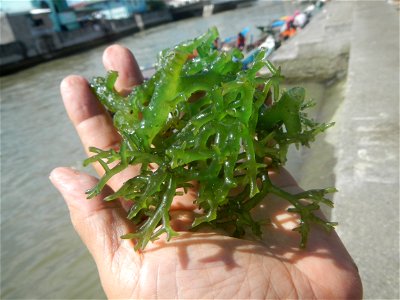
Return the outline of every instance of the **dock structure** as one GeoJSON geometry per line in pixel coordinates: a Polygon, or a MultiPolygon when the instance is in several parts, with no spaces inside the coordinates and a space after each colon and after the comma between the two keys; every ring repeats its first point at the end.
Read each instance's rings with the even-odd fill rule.
{"type": "Polygon", "coordinates": [[[0,75],[6,75],[21,70],[39,63],[87,49],[106,42],[110,42],[124,36],[158,25],[189,17],[210,15],[222,11],[239,7],[254,2],[255,0],[156,0],[149,2],[142,0],[122,0],[115,2],[100,0],[77,5],[70,7],[65,0],[55,2],[51,0],[33,0],[34,10],[8,14],[0,12],[1,33],[0,38],[0,75]]]}
{"type": "Polygon", "coordinates": [[[202,16],[206,17],[214,14],[244,6],[250,5],[257,0],[167,0],[166,2],[171,12],[172,16],[174,20],[178,20],[186,18],[198,16],[202,16]]]}
{"type": "Polygon", "coordinates": [[[174,20],[178,20],[197,16],[202,16],[205,8],[209,5],[210,5],[211,1],[209,0],[188,0],[190,1],[182,0],[172,0],[166,2],[168,6],[174,20]]]}
{"type": "Polygon", "coordinates": [[[107,10],[101,7],[90,10],[69,9],[66,11],[56,12],[49,7],[33,9],[29,11],[8,14],[0,13],[1,30],[0,49],[0,75],[6,75],[45,61],[87,49],[97,45],[115,40],[123,36],[137,32],[141,30],[172,21],[172,17],[168,9],[131,11],[123,6],[107,10]],[[104,13],[109,11],[109,17],[104,13]]]}

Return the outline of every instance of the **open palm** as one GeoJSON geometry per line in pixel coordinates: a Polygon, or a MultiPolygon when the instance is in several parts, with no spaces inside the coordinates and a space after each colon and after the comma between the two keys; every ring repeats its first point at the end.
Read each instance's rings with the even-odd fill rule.
{"type": "MultiPolygon", "coordinates": [[[[254,212],[256,218],[271,221],[263,227],[263,240],[255,240],[250,237],[246,240],[227,237],[224,232],[205,227],[196,232],[186,231],[193,220],[193,201],[195,194],[193,190],[175,199],[171,210],[171,224],[181,235],[167,242],[162,239],[148,245],[145,250],[139,253],[134,251],[132,241],[119,239],[121,235],[136,231],[133,225],[126,217],[126,202],[103,202],[103,198],[121,186],[124,181],[138,173],[134,166],[113,177],[108,188],[92,200],[86,200],[85,191],[96,184],[97,178],[66,168],[56,168],[49,177],[62,194],[69,208],[73,225],[95,259],[105,293],[109,298],[158,299],[188,299],[192,298],[223,299],[245,299],[310,298],[333,299],[346,298],[351,299],[362,298],[361,282],[356,268],[351,258],[335,233],[329,234],[313,227],[306,251],[298,249],[299,235],[292,231],[299,221],[295,215],[286,213],[287,204],[279,198],[267,197],[254,212]]],[[[67,112],[79,135],[85,148],[92,146],[104,149],[118,146],[120,138],[113,126],[111,119],[92,94],[86,80],[78,76],[69,76],[61,83],[61,92],[67,112]]],[[[104,67],[120,72],[116,87],[124,95],[134,86],[141,83],[143,79],[133,55],[126,48],[117,45],[107,48],[103,57],[104,67]]],[[[299,191],[299,187],[284,169],[271,172],[271,177],[275,184],[291,192],[299,191]]],[[[97,165],[97,172],[102,176],[102,169],[97,165]]]]}

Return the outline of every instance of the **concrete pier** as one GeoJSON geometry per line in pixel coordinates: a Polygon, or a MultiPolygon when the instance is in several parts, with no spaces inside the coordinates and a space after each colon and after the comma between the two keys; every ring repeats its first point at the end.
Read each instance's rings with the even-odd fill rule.
{"type": "MultiPolygon", "coordinates": [[[[271,58],[274,63],[282,66],[283,73],[292,82],[317,82],[327,86],[336,80],[344,80],[343,99],[336,103],[334,118],[336,123],[332,134],[325,137],[325,141],[333,150],[333,182],[339,191],[334,197],[335,207],[331,213],[331,219],[340,222],[337,231],[357,264],[363,281],[365,299],[399,299],[399,123],[399,11],[396,5],[383,1],[329,2],[303,31],[282,46],[271,58]]],[[[320,152],[318,157],[309,157],[308,160],[325,160],[320,152]]]]}

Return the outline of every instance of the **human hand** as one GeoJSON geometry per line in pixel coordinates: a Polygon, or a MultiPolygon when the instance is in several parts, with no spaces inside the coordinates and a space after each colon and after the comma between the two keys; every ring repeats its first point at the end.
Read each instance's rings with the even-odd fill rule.
{"type": "MultiPolygon", "coordinates": [[[[109,180],[109,187],[93,199],[87,201],[85,191],[96,184],[97,178],[66,168],[57,168],[50,174],[50,179],[63,196],[68,206],[73,225],[94,258],[98,268],[102,285],[108,298],[156,299],[161,298],[224,298],[228,299],[279,298],[336,298],[362,298],[361,282],[355,265],[335,232],[328,234],[320,228],[312,228],[306,250],[298,249],[300,235],[292,230],[299,220],[296,216],[286,211],[288,204],[274,197],[267,197],[254,212],[256,219],[270,219],[271,224],[263,226],[263,239],[258,241],[230,238],[221,231],[207,228],[194,232],[187,231],[194,217],[193,213],[195,192],[191,191],[175,199],[171,209],[171,224],[176,231],[180,231],[180,236],[167,242],[162,238],[148,245],[143,252],[134,252],[132,240],[121,240],[120,235],[135,231],[134,225],[126,217],[126,202],[106,202],[102,199],[119,188],[123,182],[137,174],[137,169],[133,166],[109,180]]],[[[80,137],[85,149],[91,146],[106,149],[118,147],[120,137],[114,128],[110,117],[93,95],[86,80],[78,76],[69,76],[61,83],[61,92],[67,112],[80,137]]],[[[141,83],[143,79],[134,57],[127,49],[117,45],[107,48],[103,57],[104,67],[120,72],[115,88],[125,95],[133,86],[141,83]]],[[[293,179],[284,169],[271,172],[271,178],[275,184],[291,192],[301,190],[293,179]]],[[[98,173],[102,176],[102,167],[95,167],[98,173]]]]}

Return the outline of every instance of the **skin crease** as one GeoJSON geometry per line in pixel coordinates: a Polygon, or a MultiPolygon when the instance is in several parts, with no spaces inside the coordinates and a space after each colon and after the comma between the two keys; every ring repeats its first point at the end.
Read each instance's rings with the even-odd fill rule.
{"type": "MultiPolygon", "coordinates": [[[[86,199],[85,191],[96,184],[96,178],[69,168],[60,167],[53,170],[50,175],[50,180],[63,196],[69,209],[72,224],[92,255],[97,265],[102,285],[108,298],[157,299],[201,299],[291,299],[295,298],[310,299],[362,299],[362,285],[356,266],[335,232],[328,234],[319,228],[312,228],[306,251],[299,249],[299,234],[291,230],[298,222],[297,216],[286,212],[287,202],[268,196],[253,213],[257,219],[271,220],[263,226],[263,239],[256,241],[250,235],[247,240],[228,237],[222,232],[204,226],[197,232],[186,231],[193,220],[195,190],[176,198],[171,209],[171,223],[174,229],[180,232],[180,236],[166,243],[163,238],[148,245],[144,251],[134,252],[132,241],[119,239],[122,234],[135,231],[134,227],[126,217],[126,203],[117,201],[105,202],[101,200],[120,187],[125,180],[137,174],[137,169],[133,167],[113,177],[106,189],[98,196],[90,200],[86,199]]],[[[79,76],[71,75],[61,82],[61,92],[66,110],[81,139],[84,149],[93,146],[104,149],[118,146],[120,138],[112,125],[112,121],[91,92],[87,80],[79,76]]],[[[120,73],[115,88],[125,96],[132,87],[142,82],[143,78],[133,55],[125,47],[114,45],[105,50],[103,62],[107,70],[115,70],[120,73]]],[[[275,184],[290,192],[297,192],[301,190],[291,176],[283,169],[271,171],[271,178],[275,184]]],[[[102,175],[101,167],[95,166],[98,173],[102,175]]]]}

